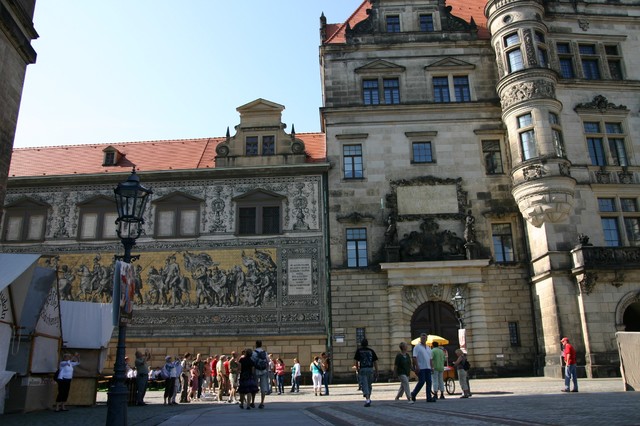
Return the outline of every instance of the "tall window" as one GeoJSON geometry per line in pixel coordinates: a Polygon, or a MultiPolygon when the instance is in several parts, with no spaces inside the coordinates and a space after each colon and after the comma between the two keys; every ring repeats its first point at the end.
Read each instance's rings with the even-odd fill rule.
{"type": "Polygon", "coordinates": [[[266,156],[275,155],[275,136],[272,135],[262,136],[262,155],[266,156]]]}
{"type": "Polygon", "coordinates": [[[425,32],[433,32],[434,30],[433,16],[430,14],[420,14],[419,19],[420,31],[425,32]]]}
{"type": "Polygon", "coordinates": [[[365,267],[368,266],[367,247],[367,237],[366,228],[347,228],[346,233],[347,259],[347,266],[351,268],[365,267]]]}
{"type": "Polygon", "coordinates": [[[156,207],[155,236],[158,238],[170,238],[193,237],[199,235],[199,228],[200,206],[201,201],[181,194],[176,194],[159,200],[155,203],[156,207]]]}
{"type": "Polygon", "coordinates": [[[400,102],[399,79],[395,78],[385,78],[383,80],[384,96],[384,100],[385,104],[399,104],[400,102]]]}
{"type": "Polygon", "coordinates": [[[515,347],[521,346],[520,345],[520,337],[518,323],[516,322],[509,322],[508,324],[509,330],[510,342],[510,346],[515,347]]]}
{"type": "Polygon", "coordinates": [[[254,190],[254,191],[234,199],[237,207],[237,235],[273,235],[282,233],[281,221],[281,209],[283,197],[277,194],[261,190],[254,190]]]}
{"type": "Polygon", "coordinates": [[[453,76],[454,84],[454,90],[456,102],[470,102],[470,94],[469,81],[467,76],[453,76]]]}
{"type": "Polygon", "coordinates": [[[592,44],[580,44],[579,49],[584,77],[586,79],[594,80],[601,79],[599,67],[599,58],[596,51],[596,46],[592,44]]]}
{"type": "Polygon", "coordinates": [[[500,223],[496,224],[492,224],[492,236],[495,261],[499,263],[510,262],[514,262],[514,257],[513,240],[511,228],[511,224],[507,223],[500,223]]]}
{"type": "Polygon", "coordinates": [[[259,151],[258,138],[257,136],[247,136],[245,140],[245,155],[250,156],[255,156],[259,155],[259,151]]]}
{"type": "Polygon", "coordinates": [[[517,32],[508,35],[504,38],[504,42],[505,50],[507,56],[508,70],[510,72],[515,72],[523,69],[524,65],[523,58],[520,46],[520,38],[517,32]]]}
{"type": "Polygon", "coordinates": [[[539,31],[534,31],[534,39],[536,43],[537,54],[538,62],[540,67],[547,67],[548,63],[548,57],[545,42],[545,38],[543,33],[539,31]]]}
{"type": "Polygon", "coordinates": [[[359,144],[355,145],[343,145],[343,155],[344,175],[345,179],[359,179],[363,178],[363,167],[362,146],[359,144]]]}
{"type": "Polygon", "coordinates": [[[614,80],[623,80],[621,58],[619,54],[618,47],[617,45],[605,45],[605,51],[606,59],[609,70],[610,77],[614,80]]]}
{"type": "Polygon", "coordinates": [[[364,79],[362,85],[363,83],[363,100],[365,105],[377,105],[380,103],[379,94],[378,79],[364,79]]]}
{"type": "Polygon", "coordinates": [[[449,88],[448,77],[433,77],[434,102],[439,103],[446,103],[450,102],[449,88]]]}
{"type": "Polygon", "coordinates": [[[9,205],[5,207],[3,234],[3,241],[8,242],[26,242],[43,241],[45,237],[45,230],[47,218],[47,206],[34,201],[25,199],[14,204],[9,205]]]}
{"type": "Polygon", "coordinates": [[[551,126],[552,134],[553,141],[556,155],[559,157],[566,158],[566,153],[563,139],[562,134],[561,127],[558,115],[552,112],[549,112],[549,121],[551,126]]]}
{"type": "Polygon", "coordinates": [[[431,142],[414,142],[412,145],[413,156],[412,163],[433,163],[432,149],[431,142]]]}
{"type": "Polygon", "coordinates": [[[603,166],[610,164],[620,166],[628,166],[629,164],[625,143],[626,135],[624,132],[622,123],[618,122],[613,122],[585,121],[583,124],[588,149],[592,165],[603,166]]]}
{"type": "Polygon", "coordinates": [[[483,140],[482,143],[482,148],[485,164],[486,174],[500,174],[504,173],[502,162],[500,144],[500,140],[483,140]]]}
{"type": "Polygon", "coordinates": [[[528,160],[537,157],[537,150],[531,112],[518,117],[518,128],[520,129],[519,134],[523,160],[528,160]]]}
{"type": "Polygon", "coordinates": [[[386,17],[386,22],[387,32],[393,32],[395,33],[400,32],[400,16],[398,15],[389,15],[387,16],[386,17]]]}
{"type": "Polygon", "coordinates": [[[98,197],[80,205],[79,206],[80,213],[79,218],[79,224],[78,239],[85,240],[116,239],[117,237],[115,222],[117,218],[116,206],[114,200],[98,197]]]}
{"type": "Polygon", "coordinates": [[[558,55],[559,62],[560,68],[560,73],[563,78],[570,79],[575,78],[575,72],[573,62],[573,57],[571,49],[571,45],[568,43],[557,43],[556,48],[558,55]]]}
{"type": "Polygon", "coordinates": [[[640,212],[638,208],[638,198],[620,197],[622,198],[610,197],[605,198],[598,198],[598,205],[601,216],[601,221],[604,235],[605,245],[614,247],[625,245],[629,245],[636,246],[640,245],[640,212]],[[624,232],[621,232],[620,224],[622,224],[624,232]]]}

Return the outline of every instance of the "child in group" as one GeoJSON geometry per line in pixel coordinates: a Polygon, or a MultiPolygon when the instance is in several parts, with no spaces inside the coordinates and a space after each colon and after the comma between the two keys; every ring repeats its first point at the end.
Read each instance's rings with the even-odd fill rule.
{"type": "Polygon", "coordinates": [[[190,384],[190,389],[188,397],[189,402],[195,399],[197,399],[197,395],[199,378],[199,371],[197,365],[194,364],[191,369],[190,371],[191,375],[190,384]]]}

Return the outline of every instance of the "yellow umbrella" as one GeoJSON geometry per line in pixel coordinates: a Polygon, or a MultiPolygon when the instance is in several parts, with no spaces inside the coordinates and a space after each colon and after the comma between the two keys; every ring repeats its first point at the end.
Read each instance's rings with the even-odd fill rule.
{"type": "MultiPolygon", "coordinates": [[[[440,336],[436,335],[428,335],[427,337],[426,344],[431,347],[433,343],[434,342],[436,342],[440,345],[445,345],[449,344],[449,340],[440,336]]],[[[420,337],[419,337],[412,340],[411,344],[415,346],[419,344],[420,344],[420,337]]]]}

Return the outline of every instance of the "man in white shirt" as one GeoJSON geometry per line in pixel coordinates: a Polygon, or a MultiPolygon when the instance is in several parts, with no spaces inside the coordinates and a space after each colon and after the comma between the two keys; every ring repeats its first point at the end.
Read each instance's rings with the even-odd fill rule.
{"type": "Polygon", "coordinates": [[[432,385],[432,379],[431,375],[432,365],[432,353],[430,348],[426,345],[427,335],[426,333],[422,333],[420,337],[420,343],[413,348],[413,357],[415,372],[418,377],[418,382],[411,393],[412,400],[415,401],[424,384],[426,383],[426,388],[427,402],[436,402],[437,400],[433,396],[431,391],[432,385]]]}

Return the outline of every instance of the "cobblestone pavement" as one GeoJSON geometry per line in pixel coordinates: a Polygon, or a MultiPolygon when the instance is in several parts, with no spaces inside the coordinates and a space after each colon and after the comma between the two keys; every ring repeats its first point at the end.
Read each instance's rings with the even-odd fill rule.
{"type": "MultiPolygon", "coordinates": [[[[624,392],[621,379],[583,379],[579,381],[580,393],[560,393],[564,381],[556,379],[526,377],[520,378],[472,380],[473,398],[460,399],[459,387],[454,395],[445,395],[446,399],[426,404],[424,390],[415,404],[409,404],[406,400],[394,401],[398,383],[378,383],[374,385],[371,407],[364,407],[362,395],[354,385],[336,385],[330,387],[330,396],[314,397],[310,386],[302,386],[299,394],[286,393],[282,395],[272,394],[267,397],[264,409],[240,410],[237,404],[220,403],[209,398],[187,404],[163,406],[161,391],[149,391],[146,399],[149,405],[142,407],[127,407],[129,424],[146,426],[231,425],[254,423],[282,426],[297,425],[374,425],[397,426],[410,424],[471,425],[640,425],[640,392],[624,392]]],[[[0,425],[7,426],[45,425],[49,426],[92,425],[106,424],[106,393],[99,391],[96,405],[92,407],[70,407],[70,411],[58,413],[51,411],[0,415],[0,425]]]]}

